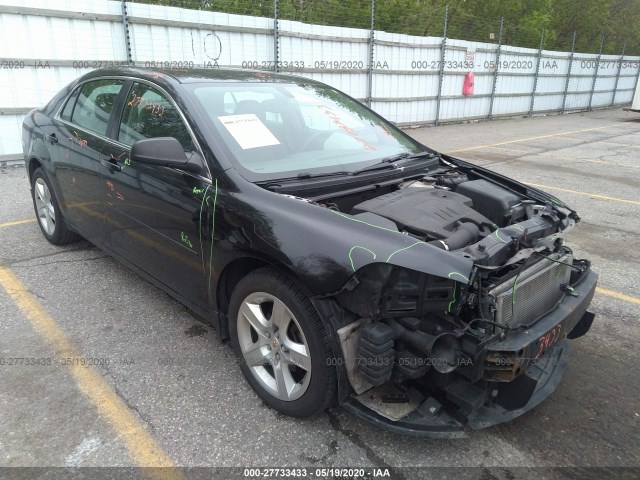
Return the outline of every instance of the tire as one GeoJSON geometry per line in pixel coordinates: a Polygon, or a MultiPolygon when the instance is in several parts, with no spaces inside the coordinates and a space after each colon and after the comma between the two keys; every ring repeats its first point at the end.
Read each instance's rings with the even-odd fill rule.
{"type": "Polygon", "coordinates": [[[33,203],[38,223],[43,234],[50,243],[57,245],[62,245],[76,241],[80,239],[78,235],[70,230],[66,225],[53,189],[49,180],[44,170],[40,167],[33,172],[31,179],[31,191],[33,203]]]}
{"type": "Polygon", "coordinates": [[[243,374],[253,389],[266,404],[285,415],[296,417],[309,417],[328,408],[335,402],[337,387],[336,371],[331,361],[332,353],[330,337],[310,300],[297,287],[290,277],[273,268],[263,268],[250,273],[239,281],[230,299],[229,316],[229,327],[231,343],[243,374]]]}

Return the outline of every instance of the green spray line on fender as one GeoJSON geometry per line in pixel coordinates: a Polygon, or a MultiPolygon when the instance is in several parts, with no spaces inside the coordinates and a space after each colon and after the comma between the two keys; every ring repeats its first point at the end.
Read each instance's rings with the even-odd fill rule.
{"type": "Polygon", "coordinates": [[[215,182],[215,187],[213,207],[212,220],[211,246],[210,257],[210,266],[208,286],[208,290],[210,293],[211,285],[212,266],[213,252],[214,243],[215,225],[215,220],[216,206],[218,191],[218,183],[216,177],[215,182]]]}
{"type": "Polygon", "coordinates": [[[400,249],[397,250],[390,254],[386,261],[387,262],[389,262],[392,256],[402,251],[407,250],[412,247],[419,244],[423,243],[425,242],[419,241],[407,247],[400,249]]]}
{"type": "Polygon", "coordinates": [[[401,232],[369,223],[362,220],[356,219],[334,210],[328,210],[335,214],[340,216],[351,221],[364,224],[374,228],[380,229],[400,234],[404,236],[401,232]]]}
{"type": "MultiPolygon", "coordinates": [[[[347,215],[340,212],[336,212],[335,210],[329,210],[329,211],[344,218],[355,222],[364,224],[370,226],[374,228],[380,229],[400,234],[404,236],[401,232],[372,224],[364,221],[353,218],[347,215]]],[[[419,241],[407,247],[405,247],[394,252],[393,251],[386,261],[389,262],[390,258],[397,253],[401,251],[406,250],[416,245],[424,242],[419,241]]],[[[350,249],[349,256],[351,263],[352,269],[355,271],[352,259],[351,258],[351,252],[356,248],[362,248],[372,253],[375,260],[375,254],[369,250],[363,247],[355,246],[350,249]]],[[[448,274],[449,279],[453,275],[457,275],[464,279],[467,283],[470,282],[468,278],[462,274],[457,272],[452,272],[448,274]]],[[[496,229],[496,236],[498,235],[496,229]]]]}
{"type": "MultiPolygon", "coordinates": [[[[203,275],[206,271],[205,269],[204,258],[204,250],[202,238],[202,215],[205,203],[206,195],[208,190],[211,186],[207,186],[204,192],[201,204],[199,218],[199,238],[201,250],[201,255],[203,270],[203,275]]],[[[195,188],[194,186],[194,194],[195,192],[195,188]]]]}
{"type": "Polygon", "coordinates": [[[354,245],[350,250],[348,255],[352,269],[354,272],[356,271],[354,265],[352,257],[352,253],[354,249],[359,248],[367,251],[373,255],[373,259],[375,260],[377,256],[374,252],[365,247],[354,245]]]}
{"type": "Polygon", "coordinates": [[[449,279],[450,278],[455,275],[457,275],[464,279],[467,283],[469,283],[469,279],[465,276],[462,274],[458,272],[450,272],[448,275],[449,279]]]}

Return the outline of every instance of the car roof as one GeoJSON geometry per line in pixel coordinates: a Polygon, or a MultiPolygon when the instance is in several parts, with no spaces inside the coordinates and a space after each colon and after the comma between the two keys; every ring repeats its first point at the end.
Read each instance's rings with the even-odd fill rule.
{"type": "Polygon", "coordinates": [[[198,68],[181,69],[179,68],[165,69],[135,68],[96,69],[82,77],[83,80],[97,77],[112,76],[130,76],[152,81],[160,85],[173,86],[177,83],[183,84],[192,83],[214,83],[237,82],[272,83],[304,83],[321,84],[319,82],[299,76],[263,71],[240,69],[198,68]]]}

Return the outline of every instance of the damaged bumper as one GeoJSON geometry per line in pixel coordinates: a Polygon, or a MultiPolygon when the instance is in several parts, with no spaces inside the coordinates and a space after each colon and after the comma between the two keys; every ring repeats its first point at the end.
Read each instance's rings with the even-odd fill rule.
{"type": "Polygon", "coordinates": [[[560,382],[568,360],[569,348],[568,340],[580,337],[590,329],[594,315],[586,311],[596,290],[597,274],[589,271],[563,300],[555,310],[541,318],[528,329],[512,333],[502,340],[486,345],[483,368],[485,372],[481,381],[471,382],[463,378],[457,378],[441,386],[439,391],[430,395],[412,391],[394,391],[395,385],[385,385],[348,398],[343,402],[343,406],[358,416],[385,429],[400,433],[433,438],[453,438],[466,436],[464,428],[481,429],[514,419],[538,405],[552,393],[560,382]],[[381,414],[381,406],[398,402],[397,415],[381,414]]]}

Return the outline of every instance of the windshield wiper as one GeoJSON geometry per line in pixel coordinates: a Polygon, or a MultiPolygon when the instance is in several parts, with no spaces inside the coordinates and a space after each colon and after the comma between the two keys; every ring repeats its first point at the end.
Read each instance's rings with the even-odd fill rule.
{"type": "Polygon", "coordinates": [[[351,175],[351,172],[347,171],[333,171],[335,172],[321,173],[316,173],[302,172],[298,173],[295,177],[288,177],[270,180],[265,182],[258,182],[258,183],[266,185],[267,187],[278,184],[282,182],[293,182],[297,180],[303,180],[336,176],[344,176],[351,175]]]}
{"type": "Polygon", "coordinates": [[[397,163],[404,160],[410,162],[420,158],[439,158],[439,155],[428,151],[412,154],[406,152],[384,158],[378,162],[374,164],[355,171],[338,171],[323,173],[300,172],[296,176],[270,180],[266,182],[258,182],[269,188],[282,182],[292,182],[298,180],[303,180],[321,178],[336,176],[354,176],[366,172],[390,168],[398,168],[397,163]]]}
{"type": "Polygon", "coordinates": [[[398,168],[398,163],[402,161],[405,162],[409,162],[419,158],[435,158],[440,157],[436,154],[428,151],[424,151],[414,154],[410,154],[406,152],[384,158],[378,162],[374,164],[352,172],[351,175],[357,175],[366,172],[391,168],[398,168]]]}
{"type": "Polygon", "coordinates": [[[297,179],[301,180],[313,178],[318,178],[334,176],[348,175],[352,172],[344,171],[333,171],[335,172],[322,173],[318,173],[314,174],[307,172],[301,172],[297,174],[298,175],[292,179],[297,179]]]}

